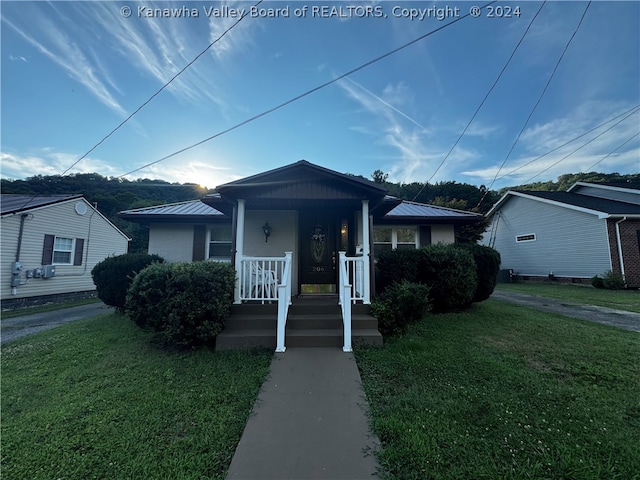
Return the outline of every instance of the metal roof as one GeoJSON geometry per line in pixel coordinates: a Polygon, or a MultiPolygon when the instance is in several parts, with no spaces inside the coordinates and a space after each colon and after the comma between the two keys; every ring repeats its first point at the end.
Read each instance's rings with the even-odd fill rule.
{"type": "Polygon", "coordinates": [[[427,218],[465,218],[479,218],[483,216],[476,213],[464,211],[438,206],[408,201],[402,201],[399,205],[394,208],[383,217],[386,219],[392,219],[401,217],[418,218],[422,217],[427,218]]]}
{"type": "Polygon", "coordinates": [[[44,196],[32,195],[10,194],[2,194],[0,197],[0,214],[3,215],[17,213],[41,207],[74,199],[82,198],[82,195],[48,195],[44,196]]]}
{"type": "Polygon", "coordinates": [[[142,208],[127,210],[118,213],[120,217],[130,220],[176,219],[181,218],[186,220],[196,218],[226,218],[223,213],[199,200],[188,201],[142,208]]]}

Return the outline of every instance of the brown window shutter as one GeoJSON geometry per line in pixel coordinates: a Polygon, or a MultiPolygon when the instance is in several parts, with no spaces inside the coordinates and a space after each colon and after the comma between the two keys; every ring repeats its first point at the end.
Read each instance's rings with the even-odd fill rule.
{"type": "Polygon", "coordinates": [[[206,226],[202,225],[194,225],[193,247],[193,251],[192,260],[195,261],[205,260],[206,242],[206,226]]]}
{"type": "Polygon", "coordinates": [[[429,226],[420,226],[419,229],[419,243],[421,247],[431,245],[431,227],[429,226]]]}
{"type": "Polygon", "coordinates": [[[53,258],[53,253],[55,237],[54,235],[45,234],[42,258],[42,265],[51,265],[53,258]]]}
{"type": "Polygon", "coordinates": [[[82,265],[83,261],[83,255],[84,239],[80,238],[77,238],[75,242],[74,262],[73,263],[75,266],[82,265]]]}

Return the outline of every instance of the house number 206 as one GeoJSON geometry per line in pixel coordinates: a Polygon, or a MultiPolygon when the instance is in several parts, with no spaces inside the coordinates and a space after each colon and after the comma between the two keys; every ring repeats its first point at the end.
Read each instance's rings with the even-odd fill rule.
{"type": "Polygon", "coordinates": [[[317,272],[323,272],[325,271],[325,267],[323,266],[314,266],[313,268],[312,266],[312,271],[317,272]]]}

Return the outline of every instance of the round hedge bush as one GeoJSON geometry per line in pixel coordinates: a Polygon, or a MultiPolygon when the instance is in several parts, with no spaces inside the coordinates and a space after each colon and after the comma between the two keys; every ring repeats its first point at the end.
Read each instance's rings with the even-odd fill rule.
{"type": "Polygon", "coordinates": [[[92,277],[96,288],[97,296],[106,304],[114,307],[119,311],[123,311],[126,300],[127,291],[137,273],[153,263],[161,263],[165,260],[157,255],[153,255],[138,253],[129,253],[121,255],[108,257],[95,265],[91,272],[92,277]]]}
{"type": "Polygon", "coordinates": [[[167,343],[182,347],[195,347],[203,345],[214,345],[216,336],[223,330],[225,322],[231,310],[235,280],[235,272],[232,266],[228,264],[204,261],[192,263],[155,264],[140,272],[133,281],[127,295],[126,306],[126,313],[138,326],[158,332],[167,343]]]}

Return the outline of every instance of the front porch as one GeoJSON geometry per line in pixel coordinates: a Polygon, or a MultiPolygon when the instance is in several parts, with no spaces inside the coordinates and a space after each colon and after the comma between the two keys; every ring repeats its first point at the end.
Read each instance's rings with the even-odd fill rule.
{"type": "MultiPolygon", "coordinates": [[[[344,329],[341,309],[338,295],[304,295],[292,298],[286,321],[284,340],[286,347],[333,347],[340,348],[345,345],[344,329]]],[[[253,303],[235,304],[224,331],[217,336],[216,350],[246,349],[260,347],[276,349],[277,343],[278,303],[253,303]]],[[[358,303],[352,305],[351,326],[351,344],[356,345],[382,345],[383,339],[378,330],[378,321],[369,313],[369,305],[358,303]]]]}

